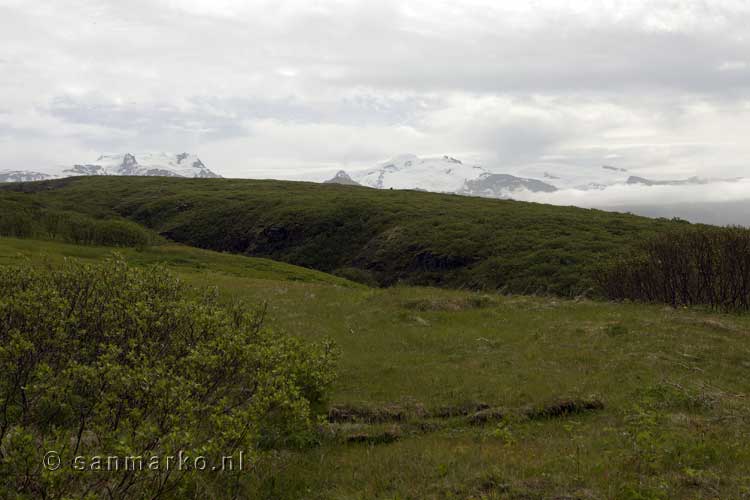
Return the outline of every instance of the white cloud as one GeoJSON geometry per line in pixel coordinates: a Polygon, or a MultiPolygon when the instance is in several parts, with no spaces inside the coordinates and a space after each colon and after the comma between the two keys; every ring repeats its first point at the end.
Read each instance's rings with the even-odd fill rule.
{"type": "MultiPolygon", "coordinates": [[[[750,38],[746,37],[750,7],[744,0],[540,0],[533,2],[500,1],[394,0],[247,1],[235,0],[63,0],[56,2],[0,1],[0,26],[4,39],[0,47],[0,153],[5,169],[84,161],[99,151],[188,150],[199,154],[212,169],[229,176],[308,177],[326,169],[361,168],[398,153],[445,154],[478,160],[495,170],[516,169],[528,163],[563,162],[571,168],[612,163],[656,177],[744,176],[750,160],[746,131],[750,129],[750,38]]],[[[601,195],[619,199],[626,194],[612,191],[601,195]]]]}
{"type": "Polygon", "coordinates": [[[515,199],[562,205],[572,205],[591,208],[635,207],[639,205],[670,205],[730,202],[746,200],[750,198],[750,178],[734,182],[713,182],[709,184],[683,185],[665,185],[647,186],[636,184],[622,184],[610,186],[604,189],[598,190],[565,189],[550,193],[534,193],[518,194],[515,199]]]}

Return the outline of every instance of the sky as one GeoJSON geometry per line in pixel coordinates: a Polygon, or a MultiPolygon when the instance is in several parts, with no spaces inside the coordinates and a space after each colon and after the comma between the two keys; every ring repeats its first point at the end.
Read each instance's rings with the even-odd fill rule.
{"type": "Polygon", "coordinates": [[[203,0],[60,0],[50,1],[0,0],[0,169],[36,169],[91,161],[105,152],[188,151],[199,155],[209,168],[227,177],[321,178],[336,170],[367,168],[398,154],[447,155],[478,163],[498,172],[549,161],[570,169],[604,164],[629,169],[651,178],[736,177],[750,173],[750,3],[745,0],[530,0],[526,1],[360,0],[293,1],[203,0]]]}

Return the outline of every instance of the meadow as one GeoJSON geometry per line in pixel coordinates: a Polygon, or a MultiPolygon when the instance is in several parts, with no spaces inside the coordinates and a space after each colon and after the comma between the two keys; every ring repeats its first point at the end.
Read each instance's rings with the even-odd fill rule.
{"type": "Polygon", "coordinates": [[[267,303],[267,325],[310,341],[332,338],[341,349],[337,379],[327,398],[327,411],[319,416],[317,444],[301,449],[281,449],[270,452],[243,479],[243,495],[249,498],[666,498],[747,498],[750,494],[750,454],[748,417],[750,317],[659,306],[403,286],[371,288],[319,272],[267,260],[217,253],[175,245],[130,249],[71,245],[58,242],[0,238],[0,265],[26,260],[55,266],[66,257],[98,262],[116,250],[137,267],[161,262],[192,286],[217,286],[223,301],[245,300],[249,306],[267,303]]]}

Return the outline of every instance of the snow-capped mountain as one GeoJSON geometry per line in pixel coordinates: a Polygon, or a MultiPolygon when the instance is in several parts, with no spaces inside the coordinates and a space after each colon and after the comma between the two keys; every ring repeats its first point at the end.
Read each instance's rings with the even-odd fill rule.
{"type": "Polygon", "coordinates": [[[608,186],[626,183],[628,178],[632,175],[627,169],[607,165],[599,166],[573,165],[552,162],[547,162],[540,164],[531,164],[516,168],[512,173],[523,177],[538,179],[553,185],[559,189],[572,189],[581,190],[602,189],[608,186]]]}
{"type": "Polygon", "coordinates": [[[351,185],[355,185],[360,186],[360,184],[352,179],[345,171],[341,170],[340,169],[334,177],[328,180],[324,181],[324,183],[333,184],[351,185]]]}
{"type": "Polygon", "coordinates": [[[731,185],[734,191],[741,189],[743,179],[708,179],[693,177],[680,180],[638,177],[638,168],[634,171],[610,165],[590,166],[559,163],[551,159],[542,163],[508,167],[500,171],[494,171],[479,165],[470,165],[450,156],[423,158],[413,155],[401,155],[372,169],[346,172],[340,171],[327,183],[351,184],[380,189],[408,189],[492,198],[514,199],[559,204],[572,204],[582,206],[604,206],[627,203],[629,207],[631,198],[637,201],[651,197],[678,199],[689,194],[684,189],[705,185],[720,186],[724,189],[731,185]],[[667,194],[650,190],[675,188],[667,194]]]}
{"type": "Polygon", "coordinates": [[[145,153],[136,155],[129,153],[123,154],[112,154],[102,155],[93,162],[81,164],[76,164],[71,167],[58,168],[49,172],[44,172],[21,170],[10,170],[0,171],[0,182],[25,182],[67,177],[89,175],[124,176],[157,176],[199,178],[219,178],[220,176],[208,169],[196,155],[185,153],[174,154],[170,153],[145,153]]]}
{"type": "Polygon", "coordinates": [[[481,166],[473,165],[467,165],[456,159],[449,156],[422,159],[414,155],[402,155],[371,170],[350,173],[350,177],[361,185],[381,189],[419,189],[436,192],[455,192],[461,189],[467,179],[476,179],[481,175],[489,172],[481,166]]]}
{"type": "Polygon", "coordinates": [[[132,154],[101,155],[95,162],[84,164],[76,164],[71,168],[63,170],[63,174],[74,175],[106,175],[129,176],[160,176],[202,178],[216,178],[221,177],[208,169],[196,155],[185,153],[174,154],[166,153],[151,153],[139,154],[137,158],[132,154]]]}
{"type": "Polygon", "coordinates": [[[728,179],[692,177],[684,179],[653,179],[637,175],[627,169],[605,165],[601,167],[550,163],[542,165],[527,165],[514,170],[514,174],[540,179],[555,185],[559,189],[572,189],[582,191],[605,189],[612,186],[622,185],[639,186],[680,186],[703,185],[721,182],[737,182],[740,178],[728,179]]]}
{"type": "Polygon", "coordinates": [[[493,198],[506,198],[516,192],[523,191],[527,191],[532,193],[545,192],[553,192],[557,190],[555,186],[536,179],[522,178],[507,174],[499,174],[483,173],[478,179],[466,180],[462,188],[457,191],[458,194],[493,198]]]}
{"type": "Polygon", "coordinates": [[[0,183],[11,182],[30,182],[50,179],[55,176],[38,172],[23,170],[0,170],[0,183]]]}
{"type": "Polygon", "coordinates": [[[340,170],[335,177],[324,182],[330,183],[355,184],[380,189],[409,189],[487,197],[506,198],[519,191],[540,192],[549,192],[557,190],[555,186],[537,179],[524,178],[506,174],[496,174],[478,165],[470,165],[450,156],[430,158],[420,158],[414,155],[402,155],[380,165],[374,169],[348,173],[340,170]]]}

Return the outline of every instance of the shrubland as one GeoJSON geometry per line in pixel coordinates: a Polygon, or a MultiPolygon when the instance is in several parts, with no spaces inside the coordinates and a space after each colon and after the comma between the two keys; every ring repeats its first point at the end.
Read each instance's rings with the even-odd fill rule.
{"type": "Polygon", "coordinates": [[[671,230],[645,240],[629,252],[615,258],[598,276],[599,283],[606,297],[615,300],[627,299],[636,301],[668,304],[674,307],[693,306],[706,306],[723,311],[746,312],[750,309],[750,230],[738,227],[689,226],[678,230],[671,230]]]}
{"type": "Polygon", "coordinates": [[[43,239],[67,242],[79,245],[95,245],[129,247],[144,247],[158,243],[162,238],[140,225],[119,217],[100,219],[73,211],[48,209],[3,199],[0,203],[0,236],[43,239]]]}
{"type": "Polygon", "coordinates": [[[0,326],[6,325],[1,351],[6,413],[0,476],[4,491],[48,498],[108,494],[121,497],[317,499],[382,498],[456,499],[523,498],[748,498],[750,492],[748,349],[749,316],[742,316],[748,232],[570,208],[432,194],[268,181],[129,179],[75,179],[0,188],[0,203],[16,204],[6,215],[29,209],[76,214],[96,221],[125,220],[163,238],[157,246],[120,247],[122,257],[111,260],[109,247],[0,237],[0,326]],[[48,446],[105,453],[144,449],[144,440],[159,435],[159,450],[220,451],[240,441],[253,457],[251,470],[236,474],[187,473],[183,476],[41,473],[41,455],[48,446]],[[240,254],[263,255],[324,270],[384,288],[369,288],[331,275],[279,262],[188,247],[173,241],[240,254]],[[236,306],[237,302],[268,305],[258,313],[236,306]],[[82,300],[104,315],[77,313],[82,300]],[[220,401],[207,397],[213,381],[219,380],[220,401]],[[235,360],[242,361],[242,376],[228,377],[235,360]],[[114,297],[110,308],[89,297],[114,297]],[[243,403],[248,388],[266,388],[243,403]],[[155,377],[140,375],[139,366],[155,372],[155,377]]]}
{"type": "Polygon", "coordinates": [[[262,310],[251,311],[239,302],[220,304],[215,289],[192,289],[163,267],[135,268],[116,256],[96,265],[68,262],[55,268],[26,265],[0,267],[0,423],[0,496],[12,495],[16,498],[92,498],[227,497],[237,490],[239,478],[268,450],[309,446],[315,442],[314,424],[333,374],[336,349],[327,341],[314,345],[264,326],[262,310]],[[190,468],[180,469],[164,461],[179,454],[191,457],[204,456],[215,465],[225,456],[233,456],[235,469],[211,473],[190,468]],[[41,459],[53,451],[61,461],[57,470],[46,470],[41,459]],[[239,470],[239,452],[244,455],[245,470],[239,470]],[[98,456],[106,465],[93,463],[98,456]]]}
{"type": "Polygon", "coordinates": [[[496,200],[410,191],[378,190],[360,187],[293,182],[227,179],[186,179],[135,177],[89,177],[0,187],[0,203],[13,203],[20,208],[35,206],[48,210],[74,212],[99,219],[124,218],[137,223],[173,241],[201,248],[269,258],[336,274],[368,284],[387,286],[405,284],[501,291],[510,293],[570,295],[595,294],[597,269],[604,260],[644,239],[675,226],[676,222],[570,207],[560,207],[507,200],[496,200]]]}
{"type": "MultiPolygon", "coordinates": [[[[398,286],[382,289],[355,286],[333,277],[327,280],[280,263],[264,269],[253,259],[176,246],[121,251],[128,264],[147,271],[155,259],[195,290],[217,286],[219,307],[230,307],[237,300],[250,304],[268,303],[263,326],[280,335],[289,335],[305,346],[320,345],[331,337],[340,349],[336,378],[325,393],[324,420],[283,435],[296,436],[293,443],[260,444],[252,469],[236,476],[196,472],[191,478],[213,489],[164,491],[163,498],[250,498],[287,499],[412,498],[416,499],[561,498],[663,499],[680,498],[746,498],[750,490],[748,343],[750,317],[695,308],[672,308],[665,305],[510,295],[419,287],[398,286]]],[[[0,265],[15,266],[27,259],[35,269],[59,268],[67,255],[93,263],[109,258],[110,248],[0,238],[0,265]]]]}

